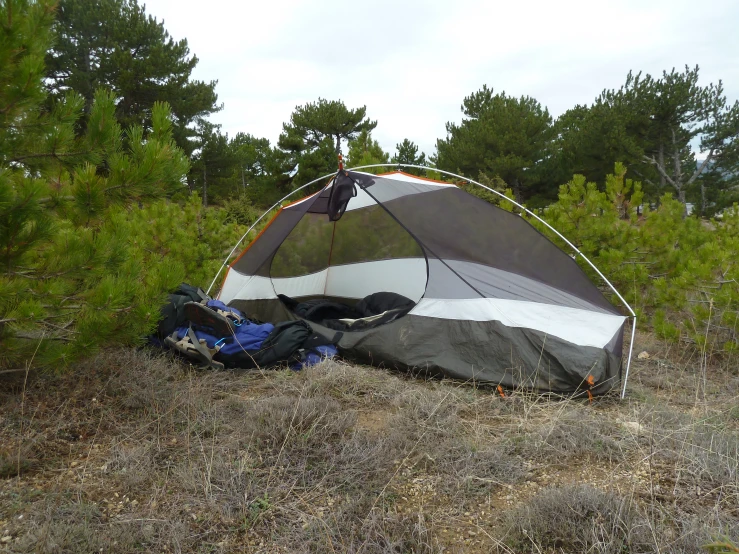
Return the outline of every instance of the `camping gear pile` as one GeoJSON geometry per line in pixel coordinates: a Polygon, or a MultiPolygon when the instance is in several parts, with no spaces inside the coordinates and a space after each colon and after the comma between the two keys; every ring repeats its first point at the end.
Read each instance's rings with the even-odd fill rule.
{"type": "Polygon", "coordinates": [[[475,197],[454,184],[429,180],[399,172],[377,175],[341,170],[321,191],[282,208],[261,233],[230,266],[218,296],[223,306],[264,322],[292,322],[331,340],[342,356],[357,361],[467,380],[566,393],[584,389],[601,394],[616,386],[620,377],[625,316],[607,300],[573,259],[521,217],[475,197]]]}
{"type": "Polygon", "coordinates": [[[184,283],[168,297],[168,303],[162,307],[162,318],[159,323],[156,337],[150,337],[155,344],[171,349],[194,361],[200,367],[217,369],[236,368],[251,369],[287,365],[296,370],[334,356],[337,350],[326,337],[315,332],[303,321],[295,320],[272,324],[247,319],[239,310],[212,299],[200,289],[184,283]]]}

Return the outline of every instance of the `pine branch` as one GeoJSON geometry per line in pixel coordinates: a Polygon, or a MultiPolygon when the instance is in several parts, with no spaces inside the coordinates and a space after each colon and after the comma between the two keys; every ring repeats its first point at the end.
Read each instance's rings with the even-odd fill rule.
{"type": "Polygon", "coordinates": [[[654,165],[658,170],[661,176],[668,182],[677,190],[681,190],[675,183],[673,179],[667,174],[662,166],[658,162],[654,157],[644,156],[643,159],[648,162],[654,165]]]}
{"type": "Polygon", "coordinates": [[[641,172],[635,169],[634,170],[635,174],[644,182],[649,184],[653,186],[657,186],[656,185],[652,180],[647,177],[641,172]]]}
{"type": "Polygon", "coordinates": [[[686,184],[688,186],[693,183],[696,179],[702,172],[704,168],[707,164],[713,157],[714,151],[715,150],[711,149],[707,157],[695,171],[686,184]]]}
{"type": "Polygon", "coordinates": [[[106,189],[102,192],[107,193],[113,190],[125,187],[128,183],[123,183],[118,185],[117,185],[106,188],[106,189]]]}
{"type": "Polygon", "coordinates": [[[41,158],[54,158],[59,159],[63,157],[70,157],[77,156],[85,154],[84,152],[77,152],[59,153],[54,152],[50,153],[29,154],[12,158],[8,160],[10,163],[15,162],[20,162],[24,160],[30,159],[41,158]]]}
{"type": "MultiPolygon", "coordinates": [[[[31,340],[39,340],[40,337],[35,335],[30,335],[18,333],[14,335],[15,338],[31,340]]],[[[72,339],[64,337],[43,337],[47,340],[53,340],[65,342],[71,342],[72,339]]]]}
{"type": "Polygon", "coordinates": [[[628,264],[639,265],[654,265],[658,263],[659,262],[654,262],[636,261],[628,260],[624,263],[628,264]]]}
{"type": "Polygon", "coordinates": [[[37,202],[40,204],[47,204],[54,201],[71,201],[76,200],[74,196],[69,195],[67,196],[63,196],[54,198],[52,197],[48,197],[40,198],[37,202]]]}
{"type": "Polygon", "coordinates": [[[57,325],[45,320],[41,320],[39,323],[69,334],[79,334],[78,331],[70,330],[69,327],[74,321],[70,321],[63,326],[57,325]]]}

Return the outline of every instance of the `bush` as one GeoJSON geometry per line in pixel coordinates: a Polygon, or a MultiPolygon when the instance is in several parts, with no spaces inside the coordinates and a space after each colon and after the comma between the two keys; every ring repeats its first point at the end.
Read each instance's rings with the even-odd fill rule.
{"type": "Polygon", "coordinates": [[[509,528],[508,545],[516,551],[532,551],[537,552],[552,551],[572,553],[592,552],[620,554],[653,551],[647,522],[642,518],[630,500],[584,485],[547,488],[507,516],[509,528]]]}
{"type": "MultiPolygon", "coordinates": [[[[684,217],[684,206],[669,195],[662,196],[658,209],[644,207],[642,216],[636,214],[643,197],[640,183],[625,178],[626,168],[616,163],[615,173],[607,177],[604,192],[594,183],[587,183],[580,175],[560,188],[558,201],[544,210],[544,219],[565,236],[587,256],[614,285],[631,305],[643,323],[650,323],[659,336],[668,340],[687,342],[703,352],[721,350],[732,352],[739,347],[737,332],[737,312],[739,308],[739,270],[733,262],[739,251],[739,209],[726,210],[721,220],[704,221],[694,217],[684,217]]],[[[567,252],[570,248],[540,223],[531,222],[567,252]]],[[[602,283],[601,279],[582,258],[576,259],[595,283],[602,283]]],[[[603,282],[603,290],[616,306],[622,303],[603,282]]]]}
{"type": "Polygon", "coordinates": [[[185,280],[201,285],[211,278],[240,234],[236,224],[225,224],[225,211],[203,209],[195,197],[174,205],[165,199],[183,195],[189,163],[184,153],[174,144],[172,112],[167,104],[155,103],[151,111],[150,130],[137,125],[122,130],[115,117],[117,100],[111,91],[97,90],[82,133],[78,125],[83,115],[85,100],[74,92],[48,108],[43,85],[44,73],[43,59],[49,47],[54,12],[52,3],[21,1],[13,5],[0,4],[0,16],[9,23],[0,46],[0,206],[0,370],[28,365],[62,368],[103,346],[136,344],[155,327],[166,292],[185,280]]]}

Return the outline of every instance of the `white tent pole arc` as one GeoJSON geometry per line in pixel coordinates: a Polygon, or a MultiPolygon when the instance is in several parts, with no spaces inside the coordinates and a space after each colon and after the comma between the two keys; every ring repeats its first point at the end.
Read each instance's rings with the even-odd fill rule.
{"type": "Polygon", "coordinates": [[[278,201],[265,211],[249,228],[239,240],[228,255],[219,269],[205,294],[209,294],[221,272],[228,264],[229,260],[239,246],[252,230],[266,215],[291,196],[299,191],[324,179],[335,176],[336,172],[322,176],[296,189],[285,196],[278,201]]]}
{"type": "Polygon", "coordinates": [[[514,200],[495,190],[471,179],[446,171],[423,166],[408,164],[397,164],[377,164],[367,165],[348,169],[351,170],[357,170],[378,167],[407,167],[434,171],[463,180],[481,187],[497,195],[513,204],[544,225],[559,237],[589,264],[617,296],[630,313],[633,319],[632,326],[632,335],[621,397],[623,399],[625,394],[632,354],[636,323],[636,315],[631,307],[622,296],[615,287],[603,274],[580,250],[558,231],[536,214],[514,200]]]}

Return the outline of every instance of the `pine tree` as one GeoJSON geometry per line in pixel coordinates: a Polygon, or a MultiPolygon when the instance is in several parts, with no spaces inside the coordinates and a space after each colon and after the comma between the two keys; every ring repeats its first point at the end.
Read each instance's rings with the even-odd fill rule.
{"type": "MultiPolygon", "coordinates": [[[[643,159],[655,168],[659,174],[660,190],[664,191],[668,186],[673,189],[680,202],[686,204],[686,195],[693,185],[705,191],[706,187],[719,188],[723,184],[714,170],[721,170],[735,176],[739,170],[739,100],[732,105],[728,104],[721,81],[707,86],[698,86],[699,70],[697,66],[680,73],[673,69],[670,73],[664,72],[661,79],[654,79],[650,76],[630,75],[625,86],[619,91],[618,100],[637,106],[642,113],[649,113],[648,142],[643,159]],[[700,140],[699,152],[704,155],[702,160],[698,161],[691,145],[694,140],[700,140]],[[714,173],[708,179],[708,169],[712,166],[714,173]]],[[[706,211],[705,200],[701,204],[701,212],[706,211]]],[[[701,196],[705,199],[705,192],[701,196]]]]}
{"type": "Polygon", "coordinates": [[[230,146],[233,150],[237,165],[235,169],[236,185],[251,203],[267,208],[279,200],[280,191],[284,190],[290,178],[282,173],[284,161],[284,154],[272,146],[267,138],[257,138],[249,134],[237,133],[231,141],[230,146]]]}
{"type": "MultiPolygon", "coordinates": [[[[377,141],[372,138],[371,133],[367,130],[362,130],[356,138],[349,141],[348,145],[349,149],[346,162],[348,167],[359,167],[368,165],[385,164],[389,163],[389,155],[385,152],[377,141]]],[[[388,168],[368,168],[364,170],[373,173],[381,173],[388,168]]]]}
{"type": "Polygon", "coordinates": [[[108,90],[95,92],[84,134],[74,132],[86,104],[81,96],[72,92],[46,110],[43,86],[44,55],[50,43],[53,9],[44,1],[12,0],[0,4],[0,212],[0,368],[18,368],[28,363],[59,368],[106,345],[139,343],[158,321],[158,308],[165,294],[191,273],[201,279],[205,271],[212,275],[226,252],[220,238],[233,245],[236,235],[233,225],[225,225],[225,212],[198,212],[198,200],[183,207],[161,200],[184,189],[188,160],[172,139],[173,117],[166,103],[152,105],[150,132],[135,124],[124,131],[115,119],[116,99],[108,90]]]}
{"type": "MultiPolygon", "coordinates": [[[[38,244],[48,239],[52,231],[52,220],[42,205],[48,192],[45,181],[37,176],[46,172],[50,153],[62,157],[71,153],[69,148],[74,142],[74,134],[69,132],[69,122],[74,120],[80,108],[78,99],[72,98],[65,105],[57,105],[52,114],[40,115],[37,109],[46,96],[43,86],[44,57],[52,39],[50,28],[53,18],[52,2],[31,3],[25,0],[8,0],[0,4],[0,107],[0,266],[9,274],[24,255],[38,244]]],[[[0,315],[0,321],[7,319],[0,315]]]]}
{"type": "Polygon", "coordinates": [[[215,81],[208,83],[192,79],[191,74],[198,62],[197,56],[191,55],[186,40],[174,41],[159,21],[145,13],[144,7],[135,0],[103,0],[92,2],[85,0],[60,0],[54,27],[57,38],[47,56],[47,76],[48,86],[53,98],[61,98],[69,91],[75,91],[84,97],[86,114],[90,110],[96,89],[103,87],[112,90],[118,99],[116,115],[123,127],[139,125],[148,131],[152,124],[152,110],[155,102],[168,102],[174,115],[173,135],[178,145],[190,155],[196,146],[194,125],[210,114],[218,111],[215,81]]]}
{"type": "Polygon", "coordinates": [[[293,176],[289,182],[294,185],[303,184],[337,169],[337,157],[341,152],[341,144],[343,140],[353,140],[363,131],[371,132],[378,124],[366,118],[366,106],[355,109],[348,109],[342,101],[330,101],[320,98],[317,102],[309,103],[303,106],[297,106],[291,117],[290,123],[283,123],[283,131],[277,143],[285,154],[285,165],[284,172],[293,176]]]}
{"type": "MultiPolygon", "coordinates": [[[[396,154],[391,158],[392,163],[426,166],[426,158],[425,153],[418,154],[418,146],[413,142],[406,138],[400,143],[396,145],[396,154]]],[[[406,172],[415,175],[421,175],[423,170],[416,168],[407,168],[400,168],[406,172]]]]}
{"type": "Polygon", "coordinates": [[[616,161],[624,162],[632,173],[644,182],[649,198],[654,201],[667,192],[672,192],[684,206],[689,198],[698,203],[703,214],[728,206],[737,198],[735,189],[739,173],[739,102],[728,104],[721,82],[704,86],[699,85],[699,68],[686,68],[683,72],[665,71],[659,79],[648,75],[629,73],[623,86],[617,90],[605,90],[590,107],[579,106],[563,115],[557,123],[558,138],[554,152],[564,173],[584,173],[588,179],[601,181],[616,161]]]}
{"type": "MultiPolygon", "coordinates": [[[[555,137],[549,169],[559,182],[569,180],[573,174],[583,175],[589,182],[604,183],[606,175],[610,174],[616,162],[624,163],[631,173],[646,181],[646,186],[657,174],[643,164],[644,147],[641,138],[646,124],[640,113],[630,109],[618,109],[611,105],[601,96],[590,106],[579,105],[562,114],[555,123],[555,137]]],[[[646,187],[649,192],[659,193],[646,187]]]]}
{"type": "Polygon", "coordinates": [[[206,123],[200,126],[201,138],[201,146],[193,157],[193,166],[190,177],[194,189],[204,195],[206,184],[208,201],[222,205],[238,198],[247,203],[267,208],[284,195],[283,188],[290,178],[282,173],[284,158],[281,152],[271,147],[268,139],[259,139],[247,134],[239,133],[232,139],[221,133],[217,126],[206,123]]]}
{"type": "Polygon", "coordinates": [[[473,175],[482,172],[502,178],[512,189],[518,201],[538,193],[545,195],[553,191],[547,190],[548,180],[542,169],[552,134],[552,119],[547,110],[531,97],[512,98],[503,93],[494,94],[493,90],[484,85],[481,90],[465,98],[461,109],[465,117],[461,124],[447,123],[447,138],[437,140],[436,164],[439,169],[473,175]]]}
{"type": "Polygon", "coordinates": [[[234,177],[237,161],[229,143],[228,136],[220,133],[220,127],[204,121],[199,128],[199,147],[193,158],[191,177],[197,189],[201,192],[204,206],[208,205],[215,198],[223,198],[238,191],[230,190],[235,184],[234,177]]]}

